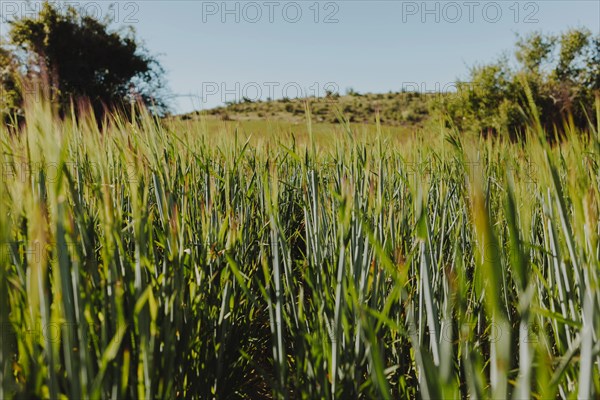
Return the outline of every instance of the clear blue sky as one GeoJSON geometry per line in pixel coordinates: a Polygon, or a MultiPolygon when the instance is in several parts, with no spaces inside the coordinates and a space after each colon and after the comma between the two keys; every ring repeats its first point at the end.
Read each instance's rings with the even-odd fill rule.
{"type": "MultiPolygon", "coordinates": [[[[556,33],[572,27],[584,26],[596,33],[600,33],[600,4],[599,0],[587,1],[352,1],[181,1],[149,0],[145,1],[120,1],[111,10],[107,1],[80,1],[89,13],[114,16],[118,25],[128,24],[134,26],[138,36],[153,54],[157,54],[167,72],[168,84],[173,94],[193,96],[174,98],[173,103],[177,112],[212,107],[242,97],[295,97],[297,93],[323,95],[326,88],[338,88],[343,93],[349,86],[360,92],[385,92],[402,88],[428,90],[449,88],[457,78],[465,78],[469,65],[490,61],[512,48],[516,35],[538,30],[556,33]]],[[[15,6],[23,13],[23,3],[2,0],[2,14],[11,14],[15,6]]]]}

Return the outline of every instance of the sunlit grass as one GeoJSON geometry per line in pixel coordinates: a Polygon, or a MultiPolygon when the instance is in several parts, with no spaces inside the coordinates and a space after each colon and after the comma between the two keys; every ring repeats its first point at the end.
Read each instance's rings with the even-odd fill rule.
{"type": "Polygon", "coordinates": [[[143,112],[134,124],[117,117],[101,129],[89,118],[59,121],[41,103],[28,108],[28,126],[19,135],[0,130],[2,177],[0,184],[0,365],[0,398],[176,398],[507,398],[595,398],[600,392],[599,248],[600,148],[598,132],[572,132],[561,145],[548,146],[533,128],[525,144],[463,136],[435,125],[422,132],[403,132],[375,125],[295,125],[290,123],[197,121],[159,123],[143,112]]]}

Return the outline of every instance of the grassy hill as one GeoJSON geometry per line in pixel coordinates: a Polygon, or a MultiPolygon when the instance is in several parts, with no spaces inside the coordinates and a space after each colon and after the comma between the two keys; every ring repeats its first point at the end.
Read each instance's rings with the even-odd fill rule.
{"type": "Polygon", "coordinates": [[[247,99],[220,107],[184,115],[182,119],[194,119],[201,115],[228,121],[271,120],[278,120],[290,122],[303,122],[305,118],[305,106],[308,101],[315,122],[322,123],[339,123],[341,115],[350,122],[361,123],[373,123],[378,112],[382,124],[391,126],[422,127],[432,114],[436,99],[440,99],[440,94],[429,93],[425,94],[414,92],[392,92],[384,94],[361,94],[352,92],[346,95],[339,95],[335,94],[320,98],[312,97],[300,99],[284,99],[269,101],[252,101],[247,99]]]}

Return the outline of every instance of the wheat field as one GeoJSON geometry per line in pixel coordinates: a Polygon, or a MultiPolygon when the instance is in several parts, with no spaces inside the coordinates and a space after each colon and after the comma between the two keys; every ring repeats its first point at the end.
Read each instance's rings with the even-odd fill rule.
{"type": "Polygon", "coordinates": [[[140,109],[135,123],[113,115],[110,123],[98,124],[91,116],[58,120],[46,104],[29,105],[26,126],[19,134],[0,126],[2,178],[0,188],[0,398],[249,398],[317,399],[482,398],[597,398],[600,394],[600,246],[599,242],[600,130],[597,125],[582,133],[566,126],[566,136],[554,143],[533,121],[524,143],[462,135],[440,123],[402,141],[378,125],[363,131],[345,122],[329,132],[312,123],[309,112],[299,140],[292,134],[276,135],[266,123],[245,131],[229,124],[212,130],[204,122],[162,123],[140,109]]]}

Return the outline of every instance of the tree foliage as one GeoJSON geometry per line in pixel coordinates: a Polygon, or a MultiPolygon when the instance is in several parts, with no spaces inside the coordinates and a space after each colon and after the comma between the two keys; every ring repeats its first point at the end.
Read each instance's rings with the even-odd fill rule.
{"type": "Polygon", "coordinates": [[[4,47],[0,47],[0,116],[7,116],[13,113],[20,111],[20,106],[22,103],[22,90],[20,85],[21,81],[19,78],[17,61],[11,52],[4,47]]]}
{"type": "Polygon", "coordinates": [[[541,123],[546,132],[563,131],[565,121],[571,121],[579,129],[587,128],[593,115],[594,100],[600,90],[600,36],[594,36],[586,29],[572,29],[556,36],[535,32],[517,39],[514,55],[515,64],[506,56],[492,63],[473,67],[470,71],[469,81],[458,81],[456,95],[442,97],[442,109],[448,113],[452,122],[461,130],[474,130],[480,132],[506,133],[514,137],[530,123],[534,112],[539,115],[541,123]],[[526,94],[529,89],[533,102],[533,108],[526,94]]]}
{"type": "MultiPolygon", "coordinates": [[[[29,16],[11,21],[7,39],[11,49],[0,52],[0,66],[6,77],[1,83],[8,86],[7,90],[17,90],[19,85],[13,85],[16,70],[24,81],[41,83],[51,99],[58,104],[62,112],[69,109],[71,100],[88,99],[96,112],[101,113],[106,108],[122,107],[132,100],[141,101],[157,113],[165,113],[167,108],[164,98],[165,89],[162,81],[163,71],[160,65],[136,39],[132,27],[127,31],[110,31],[108,26],[111,21],[99,21],[72,7],[62,11],[52,4],[45,2],[38,16],[29,16]]],[[[13,100],[19,100],[21,96],[16,96],[13,100]]],[[[14,102],[5,106],[15,106],[14,102]]]]}

